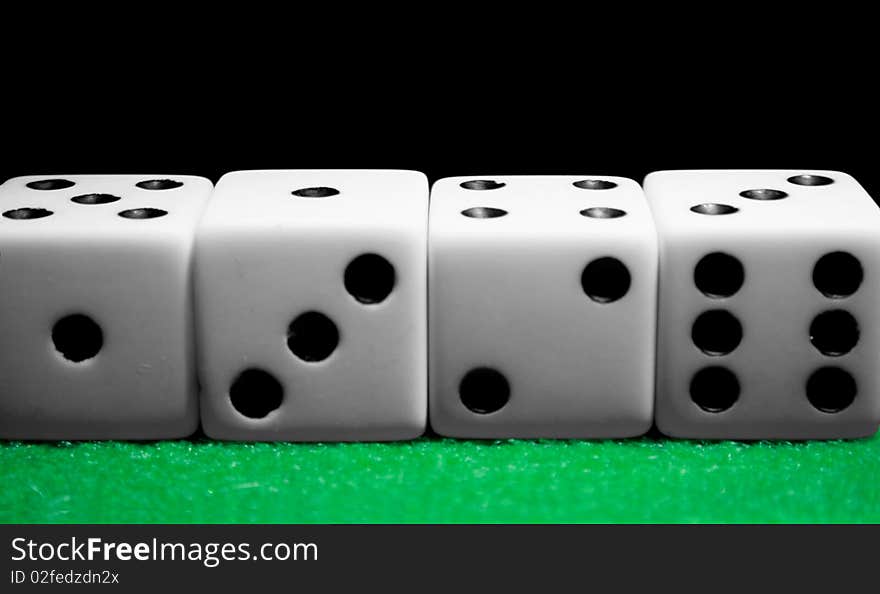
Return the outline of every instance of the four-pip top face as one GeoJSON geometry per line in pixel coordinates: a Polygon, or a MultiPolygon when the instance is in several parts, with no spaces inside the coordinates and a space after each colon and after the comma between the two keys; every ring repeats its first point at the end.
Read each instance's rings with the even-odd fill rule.
{"type": "Polygon", "coordinates": [[[617,438],[644,434],[653,424],[669,436],[690,438],[787,439],[856,437],[874,434],[880,421],[880,211],[853,177],[834,171],[666,171],[649,174],[643,187],[631,179],[596,175],[560,176],[485,175],[439,179],[430,191],[423,173],[397,170],[270,170],[232,172],[213,186],[206,178],[174,175],[54,175],[13,178],[0,186],[0,439],[155,439],[189,436],[200,421],[207,435],[216,439],[324,441],[412,439],[431,426],[437,434],[467,438],[617,438]]]}

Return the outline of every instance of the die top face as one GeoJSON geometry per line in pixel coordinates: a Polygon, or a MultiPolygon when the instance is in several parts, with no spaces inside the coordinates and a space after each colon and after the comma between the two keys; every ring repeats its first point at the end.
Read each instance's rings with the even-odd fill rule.
{"type": "Polygon", "coordinates": [[[393,228],[408,228],[423,233],[428,200],[427,176],[419,172],[402,170],[254,170],[232,172],[223,176],[218,182],[211,205],[206,212],[203,227],[255,227],[313,229],[364,227],[393,228]]]}
{"type": "Polygon", "coordinates": [[[431,220],[432,236],[469,237],[482,241],[512,236],[539,235],[548,241],[561,235],[607,240],[633,235],[654,240],[653,221],[641,187],[632,179],[608,176],[471,176],[445,178],[436,182],[432,189],[431,220]]]}
{"type": "Polygon", "coordinates": [[[855,179],[843,172],[807,170],[683,170],[654,172],[646,177],[644,186],[658,229],[680,230],[691,234],[704,233],[711,235],[728,232],[765,236],[777,236],[782,233],[836,234],[842,228],[874,234],[880,222],[880,211],[867,193],[855,179]]]}
{"type": "Polygon", "coordinates": [[[0,185],[0,234],[7,238],[60,238],[79,235],[97,239],[110,237],[119,238],[154,236],[158,234],[190,235],[211,195],[213,185],[208,179],[194,176],[158,174],[141,175],[48,175],[15,177],[0,185]]]}

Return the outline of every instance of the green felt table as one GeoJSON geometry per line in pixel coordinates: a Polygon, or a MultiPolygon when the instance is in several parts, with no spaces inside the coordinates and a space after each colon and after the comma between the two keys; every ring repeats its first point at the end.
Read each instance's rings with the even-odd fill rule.
{"type": "Polygon", "coordinates": [[[435,438],[400,443],[308,444],[272,443],[222,443],[201,439],[147,443],[110,442],[54,443],[0,442],[0,523],[217,523],[262,522],[267,523],[640,522],[880,522],[880,435],[867,439],[849,441],[756,443],[676,441],[655,437],[618,441],[463,441],[435,438]]]}

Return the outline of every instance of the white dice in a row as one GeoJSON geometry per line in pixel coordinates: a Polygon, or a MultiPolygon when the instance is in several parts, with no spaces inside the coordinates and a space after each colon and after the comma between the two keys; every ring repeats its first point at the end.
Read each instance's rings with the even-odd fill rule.
{"type": "Polygon", "coordinates": [[[871,435],[880,423],[880,342],[880,212],[859,184],[847,174],[821,171],[675,171],[650,174],[643,190],[634,180],[603,176],[484,176],[440,179],[429,192],[425,175],[409,171],[234,171],[217,183],[188,175],[34,176],[9,179],[0,189],[0,437],[19,439],[156,439],[188,436],[201,424],[210,438],[246,440],[389,440],[417,438],[429,424],[440,435],[481,438],[534,437],[604,438],[643,435],[654,422],[670,436],[718,438],[832,438],[871,435]]]}

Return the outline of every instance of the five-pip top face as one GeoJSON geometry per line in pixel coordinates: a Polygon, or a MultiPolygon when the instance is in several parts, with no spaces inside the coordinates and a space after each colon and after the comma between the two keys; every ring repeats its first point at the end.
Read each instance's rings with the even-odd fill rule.
{"type": "Polygon", "coordinates": [[[107,233],[129,234],[154,231],[156,222],[164,229],[174,228],[191,229],[198,219],[212,189],[210,181],[201,177],[165,175],[75,175],[29,176],[10,179],[0,186],[0,226],[4,233],[16,234],[53,233],[60,231],[89,234],[99,227],[107,233]],[[135,221],[155,221],[154,225],[131,225],[135,221]]]}

